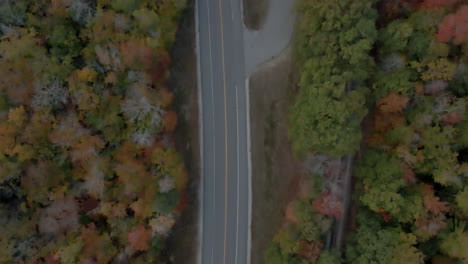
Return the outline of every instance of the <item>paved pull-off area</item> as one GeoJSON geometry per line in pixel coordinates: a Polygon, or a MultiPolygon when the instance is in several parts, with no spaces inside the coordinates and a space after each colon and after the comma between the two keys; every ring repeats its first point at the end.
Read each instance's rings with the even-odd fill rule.
{"type": "Polygon", "coordinates": [[[200,96],[201,162],[201,176],[200,241],[199,264],[245,264],[250,263],[250,193],[249,164],[250,160],[248,124],[249,120],[248,92],[246,87],[249,72],[256,66],[280,52],[286,46],[292,33],[291,9],[285,7],[292,7],[293,0],[271,0],[273,4],[269,10],[270,15],[263,30],[256,33],[245,31],[242,20],[241,0],[196,0],[196,18],[200,96]],[[272,13],[278,15],[276,19],[271,17],[272,13]],[[245,33],[247,40],[243,41],[245,33]],[[287,19],[286,26],[283,18],[287,19]],[[281,16],[281,11],[286,14],[281,16]]]}

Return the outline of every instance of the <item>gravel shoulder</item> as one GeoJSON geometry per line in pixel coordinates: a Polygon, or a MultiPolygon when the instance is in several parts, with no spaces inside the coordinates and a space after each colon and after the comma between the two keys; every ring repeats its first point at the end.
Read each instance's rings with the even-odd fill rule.
{"type": "Polygon", "coordinates": [[[291,100],[293,79],[292,70],[291,52],[289,47],[276,58],[268,62],[261,67],[251,76],[249,84],[250,94],[250,103],[252,166],[252,231],[251,264],[264,263],[263,258],[265,250],[284,220],[286,206],[293,197],[299,188],[298,183],[304,174],[303,163],[294,157],[288,137],[288,110],[291,100]]]}

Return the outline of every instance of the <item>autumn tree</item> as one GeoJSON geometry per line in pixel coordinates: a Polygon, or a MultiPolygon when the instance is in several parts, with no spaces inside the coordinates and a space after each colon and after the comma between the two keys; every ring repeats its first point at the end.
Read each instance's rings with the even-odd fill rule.
{"type": "Polygon", "coordinates": [[[445,17],[439,26],[439,31],[436,36],[439,41],[444,42],[448,42],[452,41],[455,45],[459,45],[466,42],[468,33],[468,27],[466,22],[466,18],[468,15],[468,5],[463,5],[458,8],[456,12],[448,15],[445,17]]]}
{"type": "Polygon", "coordinates": [[[166,239],[186,201],[185,192],[187,177],[182,158],[173,145],[164,142],[176,129],[177,115],[172,109],[174,95],[166,85],[171,58],[170,52],[185,1],[111,0],[58,0],[18,1],[0,0],[0,151],[0,263],[159,263],[166,239]]]}
{"type": "Polygon", "coordinates": [[[321,214],[328,216],[331,216],[336,218],[340,218],[342,217],[344,212],[344,208],[342,202],[336,195],[337,194],[332,194],[328,192],[324,192],[323,191],[317,200],[313,201],[312,206],[315,210],[321,214]]]}
{"type": "Polygon", "coordinates": [[[401,230],[397,228],[382,228],[376,219],[372,218],[363,218],[362,216],[358,216],[359,222],[359,227],[354,236],[352,246],[349,247],[346,253],[346,256],[349,263],[358,264],[370,263],[370,262],[374,261],[378,263],[390,263],[394,264],[403,263],[424,263],[424,255],[415,247],[416,243],[416,237],[411,234],[405,233],[401,230]]]}

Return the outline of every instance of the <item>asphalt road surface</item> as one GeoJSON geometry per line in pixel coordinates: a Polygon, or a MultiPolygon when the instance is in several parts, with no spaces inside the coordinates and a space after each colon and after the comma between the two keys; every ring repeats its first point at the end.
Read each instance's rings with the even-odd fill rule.
{"type": "Polygon", "coordinates": [[[197,38],[199,61],[199,73],[201,120],[202,187],[201,198],[201,238],[199,262],[203,264],[244,264],[249,263],[249,206],[248,149],[246,81],[244,57],[243,29],[240,0],[198,0],[196,4],[197,28],[197,38]]]}

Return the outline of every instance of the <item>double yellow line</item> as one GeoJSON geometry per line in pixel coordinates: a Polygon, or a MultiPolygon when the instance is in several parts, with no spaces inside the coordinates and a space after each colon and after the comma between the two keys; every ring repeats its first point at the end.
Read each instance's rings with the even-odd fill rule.
{"type": "Polygon", "coordinates": [[[227,127],[227,99],[226,95],[227,91],[226,86],[226,79],[224,49],[224,40],[223,21],[222,4],[222,0],[219,0],[220,23],[221,33],[221,48],[222,52],[221,54],[222,62],[223,78],[224,100],[224,110],[225,132],[225,201],[224,224],[224,244],[223,263],[226,263],[227,236],[227,204],[228,194],[227,196],[228,190],[228,145],[227,138],[228,140],[227,127]]]}

